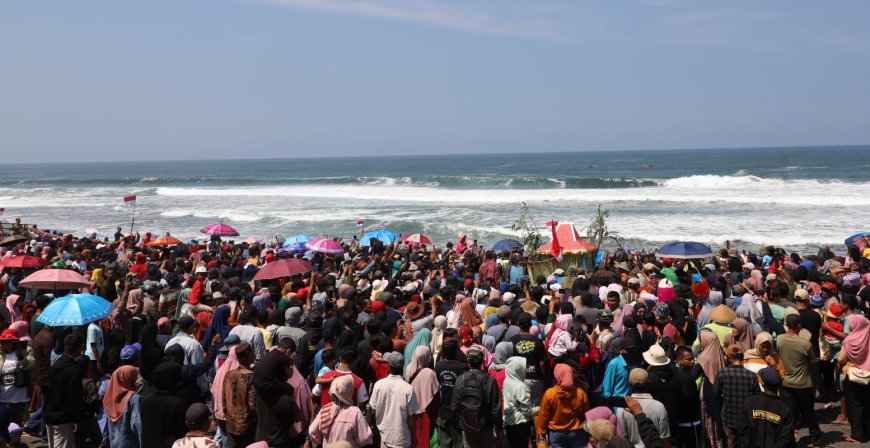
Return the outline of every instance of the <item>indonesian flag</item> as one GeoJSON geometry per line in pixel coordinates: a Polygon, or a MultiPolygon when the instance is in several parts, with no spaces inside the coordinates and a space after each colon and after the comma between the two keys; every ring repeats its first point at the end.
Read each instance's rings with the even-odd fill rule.
{"type": "Polygon", "coordinates": [[[0,208],[0,216],[2,216],[5,210],[5,208],[0,208]]]}
{"type": "Polygon", "coordinates": [[[562,249],[559,243],[557,234],[557,230],[558,222],[554,221],[546,222],[546,226],[551,228],[552,233],[551,254],[558,260],[562,261],[562,249]]]}
{"type": "Polygon", "coordinates": [[[364,225],[364,221],[362,220],[360,220],[356,222],[356,226],[359,227],[363,227],[364,225]]]}
{"type": "Polygon", "coordinates": [[[135,206],[136,201],[136,197],[135,195],[131,195],[129,196],[124,196],[123,199],[125,205],[130,206],[135,206]]]}

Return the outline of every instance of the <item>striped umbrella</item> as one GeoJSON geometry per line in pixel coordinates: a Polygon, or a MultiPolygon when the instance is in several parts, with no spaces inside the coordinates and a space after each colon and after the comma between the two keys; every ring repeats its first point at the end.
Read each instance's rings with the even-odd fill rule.
{"type": "Polygon", "coordinates": [[[305,247],[313,251],[329,255],[340,255],[345,252],[340,244],[330,239],[320,238],[305,243],[305,247]]]}

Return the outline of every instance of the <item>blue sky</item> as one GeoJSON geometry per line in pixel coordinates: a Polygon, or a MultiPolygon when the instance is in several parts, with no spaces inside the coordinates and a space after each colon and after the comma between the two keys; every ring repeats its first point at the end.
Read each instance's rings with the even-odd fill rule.
{"type": "Polygon", "coordinates": [[[870,143],[870,1],[639,1],[320,0],[243,0],[55,1],[8,0],[0,4],[0,149],[6,162],[227,158],[553,151],[674,148],[860,144],[870,143]]]}

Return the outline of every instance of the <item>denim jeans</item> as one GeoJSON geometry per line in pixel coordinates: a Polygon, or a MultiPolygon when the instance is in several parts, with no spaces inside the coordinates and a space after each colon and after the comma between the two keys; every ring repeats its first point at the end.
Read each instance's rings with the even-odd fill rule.
{"type": "Polygon", "coordinates": [[[45,439],[47,436],[46,426],[45,425],[42,416],[42,410],[44,405],[45,397],[44,393],[40,392],[39,399],[39,407],[35,412],[31,414],[24,426],[29,429],[38,430],[38,434],[45,439]]]}
{"type": "Polygon", "coordinates": [[[551,448],[568,448],[581,447],[587,445],[587,438],[585,432],[581,430],[577,430],[573,431],[549,431],[549,443],[551,448]]]}

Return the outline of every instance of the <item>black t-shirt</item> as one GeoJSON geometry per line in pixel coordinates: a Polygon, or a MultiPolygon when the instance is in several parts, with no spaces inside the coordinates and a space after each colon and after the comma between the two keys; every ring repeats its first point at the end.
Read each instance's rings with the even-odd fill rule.
{"type": "Polygon", "coordinates": [[[452,400],[452,395],[454,386],[457,379],[461,374],[469,369],[468,364],[457,360],[440,359],[436,364],[434,369],[439,383],[440,396],[439,413],[439,417],[446,419],[451,419],[450,405],[452,400]]]}
{"type": "Polygon", "coordinates": [[[543,372],[540,371],[540,362],[545,359],[545,355],[543,343],[537,337],[527,333],[522,333],[511,338],[510,341],[514,346],[514,351],[516,355],[526,358],[526,379],[537,380],[543,379],[543,372]]]}
{"type": "Polygon", "coordinates": [[[819,336],[822,322],[821,317],[817,312],[811,309],[804,308],[798,310],[800,316],[802,328],[806,329],[811,335],[810,343],[817,358],[820,356],[819,341],[819,336]]]}

